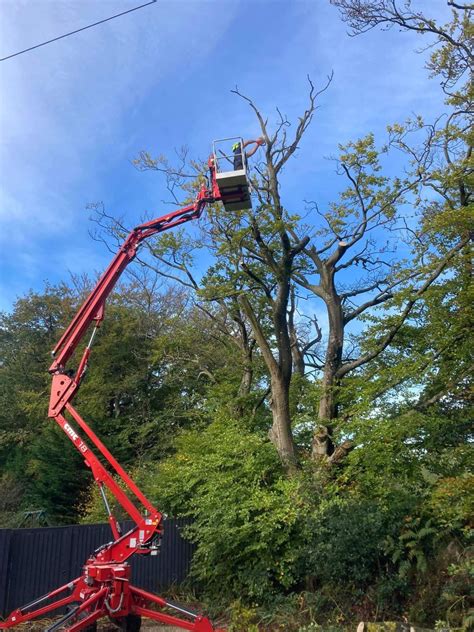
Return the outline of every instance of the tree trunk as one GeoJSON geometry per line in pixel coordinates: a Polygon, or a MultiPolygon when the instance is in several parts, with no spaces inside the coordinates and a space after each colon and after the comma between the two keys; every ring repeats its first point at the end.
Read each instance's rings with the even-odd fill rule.
{"type": "Polygon", "coordinates": [[[238,418],[244,418],[248,412],[248,408],[246,405],[245,397],[250,395],[253,377],[253,367],[251,358],[245,358],[243,371],[239,386],[237,395],[238,397],[237,401],[234,407],[235,413],[238,418]]]}
{"type": "Polygon", "coordinates": [[[271,435],[279,453],[281,460],[290,472],[296,468],[297,457],[291,429],[290,396],[289,392],[292,375],[293,361],[290,336],[287,318],[287,310],[290,292],[290,284],[291,262],[287,259],[282,266],[283,270],[279,282],[277,296],[273,306],[273,312],[272,316],[278,354],[278,370],[271,369],[272,404],[273,422],[271,435]]]}
{"type": "Polygon", "coordinates": [[[249,394],[251,390],[252,381],[253,377],[253,369],[252,365],[251,360],[246,363],[243,369],[243,372],[238,391],[238,396],[241,397],[245,396],[249,394]]]}
{"type": "Polygon", "coordinates": [[[342,307],[340,298],[334,293],[326,302],[328,311],[329,323],[329,337],[321,386],[321,394],[318,413],[318,428],[313,438],[312,455],[314,459],[330,456],[334,450],[334,444],[332,440],[333,425],[338,413],[336,393],[337,384],[336,375],[342,361],[342,357],[344,337],[344,324],[342,307]]]}
{"type": "Polygon", "coordinates": [[[232,316],[234,321],[238,326],[240,335],[238,339],[242,361],[242,374],[237,394],[239,401],[236,406],[236,412],[239,417],[244,417],[246,410],[243,399],[250,394],[253,380],[254,367],[253,366],[253,352],[255,341],[250,339],[244,317],[241,311],[237,300],[235,300],[233,306],[233,312],[232,316]]]}
{"type": "Polygon", "coordinates": [[[302,377],[305,375],[305,364],[304,353],[303,353],[299,343],[297,331],[294,320],[295,307],[296,307],[294,286],[291,286],[290,291],[290,308],[288,311],[288,331],[290,340],[292,359],[293,357],[293,371],[302,377]]]}
{"type": "Polygon", "coordinates": [[[239,296],[239,301],[252,326],[256,342],[259,346],[270,376],[271,396],[271,405],[273,422],[269,435],[270,439],[275,446],[282,462],[290,473],[296,469],[297,464],[296,451],[292,435],[289,396],[289,389],[292,372],[292,360],[289,337],[286,325],[286,302],[287,292],[280,286],[278,296],[279,300],[275,301],[272,314],[277,348],[278,348],[278,359],[276,359],[264,333],[260,322],[247,297],[243,295],[239,296]]]}
{"type": "Polygon", "coordinates": [[[276,374],[271,376],[271,405],[273,421],[272,427],[270,433],[270,439],[275,446],[282,462],[290,472],[295,470],[297,461],[295,447],[291,431],[291,424],[289,394],[289,386],[281,375],[276,374]]]}

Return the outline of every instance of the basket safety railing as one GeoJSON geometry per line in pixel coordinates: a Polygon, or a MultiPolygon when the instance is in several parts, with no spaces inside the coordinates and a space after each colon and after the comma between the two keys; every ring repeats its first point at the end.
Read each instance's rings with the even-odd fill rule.
{"type": "Polygon", "coordinates": [[[217,174],[236,170],[235,165],[236,163],[242,165],[238,167],[238,170],[246,170],[247,166],[246,156],[243,147],[243,141],[242,137],[230,137],[228,138],[220,139],[213,141],[213,154],[215,162],[217,174]],[[233,152],[232,147],[237,141],[240,145],[240,152],[233,152]]]}

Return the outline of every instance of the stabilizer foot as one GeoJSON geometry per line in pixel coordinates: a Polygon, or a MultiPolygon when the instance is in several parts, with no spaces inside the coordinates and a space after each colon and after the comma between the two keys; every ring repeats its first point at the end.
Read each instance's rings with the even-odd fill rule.
{"type": "Polygon", "coordinates": [[[46,629],[45,632],[55,632],[61,630],[65,632],[97,632],[97,621],[103,618],[109,618],[124,632],[140,632],[143,617],[168,625],[196,632],[226,632],[214,628],[210,620],[184,606],[163,598],[131,585],[128,578],[130,567],[113,563],[100,565],[100,573],[108,579],[101,581],[92,581],[89,573],[39,599],[32,603],[11,613],[7,620],[0,623],[0,630],[5,630],[43,616],[67,605],[72,605],[71,609],[60,619],[46,629]],[[71,590],[69,595],[54,601],[52,600],[67,589],[71,590]],[[34,610],[31,608],[47,601],[51,602],[34,610]],[[181,616],[175,616],[162,610],[174,611],[181,616]]]}

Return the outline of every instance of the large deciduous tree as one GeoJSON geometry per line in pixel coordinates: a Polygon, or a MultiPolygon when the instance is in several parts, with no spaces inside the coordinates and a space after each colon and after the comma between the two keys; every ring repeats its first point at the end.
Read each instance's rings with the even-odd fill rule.
{"type": "MultiPolygon", "coordinates": [[[[314,200],[299,212],[290,214],[282,204],[281,173],[310,132],[319,96],[329,84],[318,92],[309,80],[309,100],[295,127],[279,109],[273,125],[250,98],[234,90],[251,107],[266,145],[252,172],[255,209],[228,215],[215,206],[202,224],[199,238],[167,235],[150,244],[147,266],[159,265],[159,272],[194,289],[197,304],[213,318],[229,315],[247,361],[246,389],[252,389],[251,367],[255,343],[266,366],[272,422],[269,434],[282,460],[292,469],[298,459],[293,433],[289,394],[293,376],[313,370],[319,389],[319,403],[315,411],[312,456],[335,462],[352,447],[341,429],[341,406],[344,401],[346,419],[348,402],[341,395],[346,380],[377,359],[395,340],[421,298],[462,258],[465,262],[470,236],[466,226],[466,212],[471,202],[469,182],[471,147],[469,81],[462,87],[472,53],[468,32],[468,9],[456,11],[451,25],[443,27],[406,7],[401,12],[394,2],[334,1],[357,33],[380,24],[394,24],[436,37],[429,69],[442,77],[442,86],[448,96],[446,117],[428,125],[419,118],[389,127],[387,144],[378,149],[373,135],[341,145],[335,168],[347,184],[337,200],[321,209],[317,199],[317,182],[314,200]],[[298,305],[309,298],[308,307],[322,301],[327,317],[327,331],[313,317],[314,335],[297,317],[298,305]],[[377,330],[371,346],[363,345],[360,333],[364,320],[383,305],[390,315],[377,330]],[[213,263],[200,279],[194,270],[193,253],[203,246],[215,257],[213,263]],[[393,152],[401,151],[407,162],[400,178],[387,175],[383,169],[393,152]],[[436,239],[435,230],[450,221],[456,226],[447,239],[436,239]],[[336,434],[343,438],[340,446],[335,444],[336,434]],[[403,242],[404,257],[396,248],[403,242]]],[[[142,151],[135,163],[138,169],[164,172],[173,203],[181,203],[179,191],[189,196],[200,173],[200,162],[189,161],[184,150],[177,166],[142,151]]],[[[117,223],[102,211],[95,218],[109,234],[117,230],[117,223]]]]}

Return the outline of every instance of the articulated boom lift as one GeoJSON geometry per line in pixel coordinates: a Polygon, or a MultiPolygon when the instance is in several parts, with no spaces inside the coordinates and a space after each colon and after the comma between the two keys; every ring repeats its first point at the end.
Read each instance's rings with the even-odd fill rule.
{"type": "Polygon", "coordinates": [[[206,205],[219,201],[234,208],[239,199],[249,200],[248,184],[240,182],[236,188],[230,171],[227,178],[222,172],[218,183],[218,161],[215,152],[208,161],[210,181],[202,184],[194,203],[164,216],[138,226],[131,231],[112,261],[60,339],[52,354],[54,359],[49,371],[53,377],[48,415],[57,423],[84,458],[85,463],[91,470],[103,498],[114,540],[95,551],[86,562],[81,576],[26,605],[12,612],[5,621],[0,622],[0,629],[7,629],[47,614],[55,610],[69,606],[68,612],[58,621],[49,627],[46,632],[57,630],[96,632],[98,619],[108,617],[126,632],[136,632],[140,630],[142,616],[162,623],[198,632],[217,632],[208,619],[186,608],[130,584],[131,570],[128,560],[134,555],[156,555],[163,530],[163,517],[128,475],[73,406],[72,401],[78,390],[86,370],[94,337],[104,315],[105,302],[126,267],[134,258],[140,243],[150,237],[200,217],[206,205]],[[111,511],[104,488],[110,492],[136,525],[126,533],[121,533],[120,526],[111,511]],[[92,323],[93,329],[76,371],[66,370],[66,365],[92,323]],[[126,492],[120,486],[80,435],[80,431],[85,434],[122,482],[126,492]],[[163,609],[175,611],[186,618],[181,618],[165,613],[163,609]]]}

